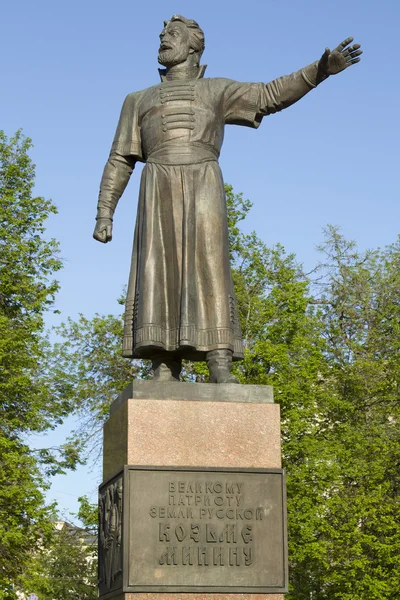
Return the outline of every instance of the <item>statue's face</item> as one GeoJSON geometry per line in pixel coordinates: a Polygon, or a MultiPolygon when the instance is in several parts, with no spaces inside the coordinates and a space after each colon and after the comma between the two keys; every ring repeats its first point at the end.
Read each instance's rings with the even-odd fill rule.
{"type": "Polygon", "coordinates": [[[178,21],[173,21],[168,23],[161,33],[160,38],[161,43],[159,49],[158,62],[166,67],[170,67],[183,62],[186,61],[191,50],[189,40],[189,33],[185,24],[178,21]]]}

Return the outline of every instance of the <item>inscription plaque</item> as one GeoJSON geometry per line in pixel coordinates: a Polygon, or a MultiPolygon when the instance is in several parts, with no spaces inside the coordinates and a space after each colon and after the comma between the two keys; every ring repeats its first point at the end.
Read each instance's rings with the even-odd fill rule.
{"type": "MultiPolygon", "coordinates": [[[[229,469],[154,467],[138,467],[126,466],[123,472],[123,563],[122,588],[100,588],[101,597],[110,597],[118,592],[163,592],[246,593],[286,593],[288,580],[287,557],[285,488],[283,469],[229,469]]],[[[102,496],[110,485],[114,485],[118,475],[99,488],[102,496]]]]}

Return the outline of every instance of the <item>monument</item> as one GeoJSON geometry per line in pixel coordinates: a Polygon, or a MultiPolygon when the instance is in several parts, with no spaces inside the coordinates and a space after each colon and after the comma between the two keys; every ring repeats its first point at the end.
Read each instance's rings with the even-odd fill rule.
{"type": "Polygon", "coordinates": [[[100,597],[129,599],[136,595],[200,594],[271,594],[278,599],[287,589],[287,571],[284,478],[280,460],[279,407],[273,403],[272,390],[267,386],[241,386],[231,372],[232,361],[243,358],[241,333],[229,262],[228,229],[223,179],[218,163],[226,123],[257,128],[264,117],[289,107],[329,77],[360,61],[361,47],[348,37],[332,52],[327,48],[319,60],[288,76],[266,83],[244,83],[222,78],[205,78],[200,61],[204,48],[204,34],[196,22],[176,14],[165,24],[160,36],[159,56],[161,84],[127,95],[101,183],[94,238],[103,243],[111,241],[113,213],[137,162],[147,163],[142,171],[130,275],[126,300],[123,354],[129,358],[150,358],[153,364],[154,382],[133,382],[114,403],[104,431],[104,483],[99,490],[100,597]],[[182,359],[206,360],[210,374],[210,384],[179,383],[182,359]]]}

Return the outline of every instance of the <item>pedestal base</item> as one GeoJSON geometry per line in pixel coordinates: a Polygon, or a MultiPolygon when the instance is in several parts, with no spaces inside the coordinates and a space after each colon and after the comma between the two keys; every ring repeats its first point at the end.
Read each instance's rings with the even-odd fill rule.
{"type": "MultiPolygon", "coordinates": [[[[104,427],[104,445],[103,478],[105,482],[122,470],[125,465],[164,467],[188,467],[242,469],[280,469],[281,463],[279,406],[273,403],[272,387],[266,386],[255,386],[176,383],[165,383],[137,381],[128,387],[112,405],[110,417],[104,427]]],[[[122,572],[113,576],[110,566],[107,585],[100,586],[101,598],[112,598],[116,600],[154,600],[183,600],[283,600],[283,595],[279,593],[260,594],[224,593],[178,593],[158,592],[136,593],[119,591],[123,579],[122,572]]],[[[117,497],[117,478],[111,486],[112,492],[103,492],[103,506],[107,505],[107,493],[112,499],[117,497]]],[[[103,575],[107,571],[106,567],[117,554],[116,548],[112,558],[103,555],[103,575]]],[[[238,542],[242,542],[240,534],[242,524],[238,523],[238,542]]],[[[157,574],[159,586],[163,586],[163,576],[157,574]]],[[[168,520],[160,518],[160,526],[164,527],[168,520]]],[[[179,524],[179,520],[171,523],[171,531],[179,524]]],[[[224,524],[214,517],[218,527],[224,524]]],[[[189,521],[182,521],[182,525],[187,528],[189,521]]],[[[206,537],[203,546],[207,550],[206,537]]],[[[124,569],[128,569],[126,559],[124,569]]],[[[175,569],[173,561],[170,568],[175,569]]]]}

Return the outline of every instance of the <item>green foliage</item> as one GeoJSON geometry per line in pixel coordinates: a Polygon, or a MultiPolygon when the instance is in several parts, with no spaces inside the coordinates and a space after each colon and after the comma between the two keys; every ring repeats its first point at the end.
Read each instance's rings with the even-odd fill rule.
{"type": "Polygon", "coordinates": [[[400,240],[384,249],[359,253],[353,244],[346,241],[334,227],[326,230],[326,240],[321,250],[324,254],[323,277],[318,286],[318,317],[322,322],[327,368],[322,383],[328,394],[322,407],[319,430],[329,441],[330,454],[326,458],[326,471],[331,476],[324,494],[324,517],[318,529],[320,554],[318,569],[321,573],[317,598],[354,600],[386,598],[392,600],[400,596],[399,570],[400,566],[399,491],[400,476],[399,389],[400,362],[399,345],[400,302],[397,294],[400,287],[400,240]]]}
{"type": "Polygon", "coordinates": [[[78,498],[80,505],[79,510],[77,515],[80,520],[84,525],[86,529],[97,533],[98,521],[98,509],[97,505],[91,504],[89,501],[87,496],[83,496],[78,498]]]}
{"type": "Polygon", "coordinates": [[[71,408],[63,396],[54,394],[49,376],[44,366],[48,351],[48,344],[44,336],[44,314],[53,304],[58,285],[52,275],[62,267],[58,255],[58,244],[53,240],[45,240],[45,220],[57,211],[53,204],[41,197],[33,197],[35,171],[28,153],[32,143],[19,132],[9,140],[0,130],[0,599],[13,597],[12,587],[30,560],[31,554],[45,543],[49,534],[49,519],[53,517],[53,507],[45,507],[43,493],[46,484],[42,469],[57,472],[62,468],[76,465],[77,459],[71,446],[55,450],[33,451],[24,443],[31,432],[43,432],[58,425],[71,408]]]}
{"type": "Polygon", "coordinates": [[[0,599],[9,597],[4,591],[9,586],[17,581],[23,567],[30,559],[30,553],[48,542],[51,534],[50,518],[54,518],[54,506],[48,507],[44,506],[42,491],[44,484],[36,463],[30,454],[29,448],[18,441],[10,439],[0,433],[0,599]]]}
{"type": "Polygon", "coordinates": [[[83,530],[66,523],[59,522],[54,524],[52,538],[33,558],[29,568],[25,574],[20,586],[26,593],[36,593],[41,600],[50,600],[67,598],[69,600],[94,600],[98,599],[97,588],[97,538],[83,530]]]}
{"type": "Polygon", "coordinates": [[[48,216],[56,212],[54,204],[40,197],[32,197],[34,182],[34,167],[28,153],[32,143],[19,132],[9,140],[0,132],[0,313],[0,405],[2,428],[11,432],[29,430],[42,431],[58,422],[61,415],[66,414],[66,407],[62,403],[54,403],[42,375],[40,366],[45,352],[42,336],[44,325],[43,314],[52,304],[59,285],[52,278],[52,274],[61,268],[61,262],[57,256],[58,246],[54,240],[45,240],[43,236],[45,230],[44,223],[48,216]]]}
{"type": "Polygon", "coordinates": [[[62,341],[55,344],[50,358],[53,385],[60,397],[72,404],[80,419],[80,427],[71,437],[70,443],[85,446],[88,450],[88,454],[98,458],[101,447],[101,434],[103,424],[109,413],[110,404],[128,384],[134,378],[147,378],[150,371],[150,365],[141,361],[130,362],[122,357],[122,349],[123,325],[121,316],[108,315],[104,316],[96,315],[90,320],[81,315],[77,323],[70,319],[55,330],[62,341]]]}

